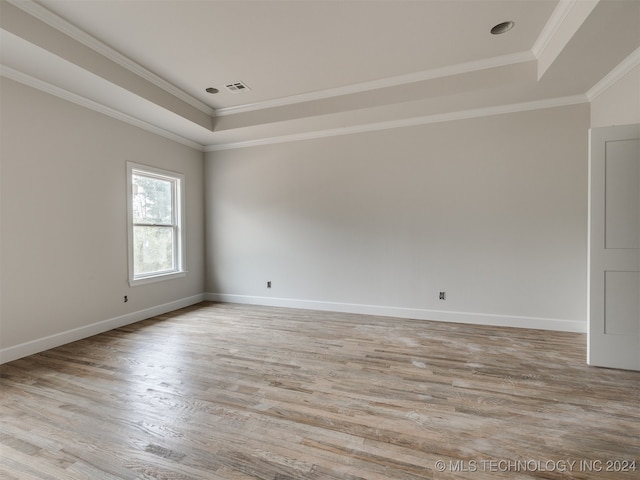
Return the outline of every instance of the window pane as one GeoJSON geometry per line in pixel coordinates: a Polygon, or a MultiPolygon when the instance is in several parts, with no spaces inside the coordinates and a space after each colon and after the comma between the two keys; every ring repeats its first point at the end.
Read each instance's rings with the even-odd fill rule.
{"type": "Polygon", "coordinates": [[[132,197],[133,219],[134,223],[169,224],[173,224],[173,217],[172,213],[173,205],[173,181],[139,175],[134,174],[132,177],[132,197]]]}
{"type": "Polygon", "coordinates": [[[174,253],[174,228],[168,227],[135,226],[133,234],[134,260],[134,276],[175,270],[174,253]]]}

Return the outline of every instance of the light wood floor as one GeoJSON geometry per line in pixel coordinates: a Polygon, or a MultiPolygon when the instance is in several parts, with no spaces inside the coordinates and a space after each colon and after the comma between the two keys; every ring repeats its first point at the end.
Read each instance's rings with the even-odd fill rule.
{"type": "Polygon", "coordinates": [[[491,478],[640,478],[640,373],[593,368],[585,365],[586,335],[405,320],[401,319],[212,303],[204,303],[25,358],[1,366],[0,479],[252,479],[275,480],[297,479],[404,480],[440,478],[486,479],[491,478]]]}

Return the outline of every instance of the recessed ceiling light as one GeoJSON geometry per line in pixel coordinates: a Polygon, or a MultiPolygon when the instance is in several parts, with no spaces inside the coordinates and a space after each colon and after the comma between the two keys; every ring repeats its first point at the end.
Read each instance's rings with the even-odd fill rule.
{"type": "Polygon", "coordinates": [[[506,32],[512,29],[514,25],[514,21],[506,21],[496,25],[491,29],[491,33],[495,35],[501,34],[506,32]]]}
{"type": "Polygon", "coordinates": [[[218,93],[220,91],[216,88],[212,87],[209,87],[205,90],[207,93],[214,94],[218,93]]]}

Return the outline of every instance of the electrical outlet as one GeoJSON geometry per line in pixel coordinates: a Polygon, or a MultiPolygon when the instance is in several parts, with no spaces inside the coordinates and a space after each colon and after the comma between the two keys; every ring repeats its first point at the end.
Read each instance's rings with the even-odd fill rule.
{"type": "Polygon", "coordinates": [[[128,301],[128,297],[126,294],[124,297],[124,303],[127,303],[128,301]]]}
{"type": "Polygon", "coordinates": [[[442,300],[446,300],[446,292],[442,291],[439,294],[439,299],[442,300]]]}
{"type": "Polygon", "coordinates": [[[272,283],[271,281],[267,281],[267,288],[272,288],[272,283]]]}

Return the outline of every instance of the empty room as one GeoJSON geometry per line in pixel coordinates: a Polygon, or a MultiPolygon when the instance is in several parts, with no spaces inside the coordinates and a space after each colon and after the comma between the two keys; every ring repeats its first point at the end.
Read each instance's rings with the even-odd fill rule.
{"type": "Polygon", "coordinates": [[[437,479],[640,479],[640,0],[0,0],[0,479],[404,480],[437,479]]]}

